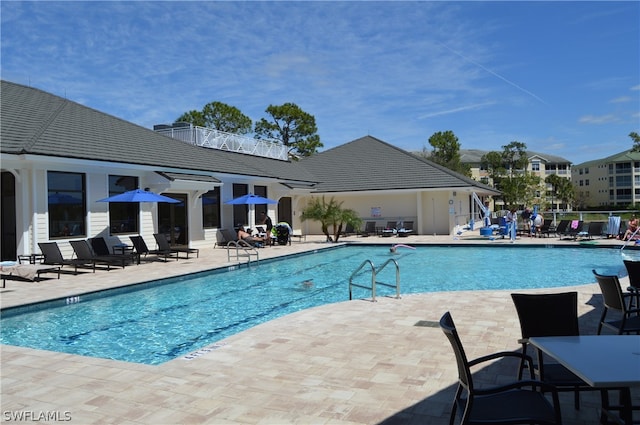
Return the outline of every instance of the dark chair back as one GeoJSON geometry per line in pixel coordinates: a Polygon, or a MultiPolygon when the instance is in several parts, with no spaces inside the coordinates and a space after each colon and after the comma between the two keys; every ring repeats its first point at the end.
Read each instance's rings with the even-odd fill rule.
{"type": "Polygon", "coordinates": [[[558,224],[556,228],[556,233],[560,235],[561,235],[566,232],[568,227],[571,222],[571,220],[561,220],[558,224]]]}
{"type": "Polygon", "coordinates": [[[90,260],[94,258],[94,254],[89,244],[86,240],[75,240],[73,241],[69,241],[75,253],[77,258],[83,260],[90,260]]]}
{"type": "Polygon", "coordinates": [[[89,239],[92,248],[96,255],[103,256],[107,255],[111,255],[111,253],[104,237],[95,237],[89,239]]]}
{"type": "Polygon", "coordinates": [[[511,294],[519,319],[523,338],[553,336],[579,336],[579,329],[577,299],[577,292],[567,292],[565,293],[543,294],[521,294],[515,293],[511,294]]]}
{"type": "Polygon", "coordinates": [[[414,222],[412,221],[405,221],[404,224],[404,229],[408,231],[411,230],[413,230],[413,226],[414,222]]]}
{"type": "Polygon", "coordinates": [[[624,294],[617,275],[598,275],[594,269],[593,271],[602,292],[604,306],[598,327],[597,334],[600,334],[603,326],[609,327],[619,334],[624,334],[633,333],[640,334],[640,310],[633,307],[633,299],[636,298],[636,294],[628,293],[624,294]],[[606,317],[609,310],[614,310],[620,313],[620,320],[607,320],[606,317]],[[628,306],[625,297],[629,297],[629,304],[628,306]]]}
{"type": "Polygon", "coordinates": [[[368,221],[367,223],[366,221],[364,232],[367,233],[375,233],[376,231],[376,225],[375,221],[368,221]]]}
{"type": "Polygon", "coordinates": [[[623,313],[626,309],[622,291],[618,277],[615,275],[600,275],[594,269],[593,272],[599,285],[603,297],[603,301],[605,308],[615,310],[623,313]]]}
{"type": "Polygon", "coordinates": [[[64,259],[57,242],[39,242],[38,245],[41,251],[44,256],[43,264],[47,264],[51,265],[60,264],[64,263],[64,259]]]}
{"type": "Polygon", "coordinates": [[[468,364],[468,360],[456,329],[455,324],[450,313],[446,312],[440,319],[440,327],[448,339],[453,349],[456,359],[460,384],[465,388],[472,392],[473,390],[473,382],[471,372],[468,364]]]}
{"type": "Polygon", "coordinates": [[[157,233],[153,235],[160,251],[170,251],[171,247],[169,242],[166,238],[164,234],[159,234],[157,233]]]}
{"type": "Polygon", "coordinates": [[[624,260],[623,261],[629,276],[630,286],[640,291],[640,261],[624,260]]]}
{"type": "Polygon", "coordinates": [[[142,237],[143,236],[136,235],[134,236],[130,236],[130,239],[138,255],[145,255],[150,253],[150,251],[147,246],[146,243],[142,237]]]}

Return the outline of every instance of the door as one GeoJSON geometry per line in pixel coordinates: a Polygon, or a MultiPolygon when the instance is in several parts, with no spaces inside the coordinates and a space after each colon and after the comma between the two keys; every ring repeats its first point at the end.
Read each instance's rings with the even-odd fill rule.
{"type": "Polygon", "coordinates": [[[277,218],[278,222],[286,222],[293,226],[292,215],[292,199],[289,197],[283,197],[278,200],[278,216],[277,218]]]}
{"type": "Polygon", "coordinates": [[[9,260],[14,262],[17,258],[16,221],[15,176],[9,172],[1,172],[1,191],[2,195],[1,208],[1,227],[2,235],[0,249],[0,256],[2,261],[9,260]]]}
{"type": "Polygon", "coordinates": [[[189,241],[188,226],[188,213],[187,206],[188,194],[176,194],[172,193],[164,195],[177,200],[181,202],[177,203],[166,203],[162,202],[158,204],[158,233],[164,234],[171,245],[188,245],[189,241]]]}

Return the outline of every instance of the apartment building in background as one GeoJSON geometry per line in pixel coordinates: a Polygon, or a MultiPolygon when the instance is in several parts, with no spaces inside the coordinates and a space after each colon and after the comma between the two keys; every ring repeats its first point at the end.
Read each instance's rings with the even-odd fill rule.
{"type": "Polygon", "coordinates": [[[636,203],[640,203],[640,153],[627,150],[604,158],[586,162],[573,166],[571,173],[571,178],[575,188],[576,198],[575,204],[578,209],[583,209],[589,207],[612,206],[623,207],[636,203]]]}
{"type": "MultiPolygon", "coordinates": [[[[548,175],[555,174],[570,180],[572,176],[572,166],[571,161],[558,156],[535,152],[531,151],[527,151],[528,162],[527,171],[539,176],[544,180],[548,175]]],[[[481,157],[491,151],[472,149],[460,149],[461,163],[469,164],[471,168],[471,177],[480,182],[493,187],[494,185],[486,169],[481,165],[481,157]]],[[[566,210],[571,207],[566,205],[559,200],[553,197],[550,185],[545,185],[546,189],[545,193],[540,193],[540,198],[544,200],[548,208],[555,210],[566,210]]]]}

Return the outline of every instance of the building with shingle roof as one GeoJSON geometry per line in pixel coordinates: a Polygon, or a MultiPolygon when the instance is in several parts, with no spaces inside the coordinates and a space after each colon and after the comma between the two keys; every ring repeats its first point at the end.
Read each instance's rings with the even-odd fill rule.
{"type": "Polygon", "coordinates": [[[187,143],[33,87],[1,81],[0,116],[0,154],[2,173],[2,259],[15,260],[17,255],[39,252],[38,242],[59,241],[64,255],[71,255],[68,239],[104,236],[111,245],[127,243],[129,235],[139,234],[151,241],[153,233],[165,233],[172,242],[198,247],[212,246],[219,238],[220,230],[242,224],[255,225],[258,213],[264,211],[276,220],[290,222],[297,231],[320,233],[319,224],[299,221],[301,212],[313,196],[334,196],[359,212],[364,220],[415,220],[417,233],[449,233],[458,220],[467,220],[474,209],[471,193],[496,194],[495,190],[370,136],[364,137],[299,161],[292,161],[222,149],[213,149],[187,143]],[[177,204],[108,204],[98,200],[135,188],[143,188],[180,200],[177,204]],[[277,206],[232,206],[224,203],[248,192],[279,200],[277,206]]]}

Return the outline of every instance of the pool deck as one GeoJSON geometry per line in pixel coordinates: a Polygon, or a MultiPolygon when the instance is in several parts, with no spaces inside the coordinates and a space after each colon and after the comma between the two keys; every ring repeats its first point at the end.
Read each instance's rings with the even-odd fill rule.
{"type": "MultiPolygon", "coordinates": [[[[503,350],[515,350],[520,333],[518,319],[508,291],[469,291],[405,295],[400,299],[356,300],[308,309],[260,325],[191,354],[157,366],[152,366],[1,345],[1,422],[36,420],[48,424],[70,418],[71,424],[391,424],[446,424],[458,374],[452,350],[436,323],[445,311],[452,312],[469,358],[503,350]]],[[[2,308],[78,294],[229,265],[225,248],[200,249],[200,257],[166,263],[156,262],[107,271],[68,275],[36,282],[6,281],[6,288],[0,289],[2,308]]],[[[542,292],[578,291],[581,333],[594,335],[601,308],[600,291],[594,282],[576,287],[551,289],[542,292]]],[[[481,238],[466,234],[458,238],[414,235],[406,238],[346,237],[344,242],[392,244],[509,244],[509,240],[481,238]]],[[[581,410],[573,410],[573,393],[561,393],[564,424],[598,424],[599,393],[581,393],[581,410]]],[[[308,236],[306,241],[259,250],[262,259],[326,247],[322,237],[308,236]]],[[[515,379],[515,365],[498,361],[481,369],[477,378],[480,382],[499,383],[515,379]]],[[[573,245],[577,242],[548,238],[538,239],[518,238],[516,245],[537,244],[573,245]]],[[[597,239],[593,243],[621,246],[621,241],[597,239]]],[[[634,405],[640,404],[640,388],[633,388],[634,405]]]]}

